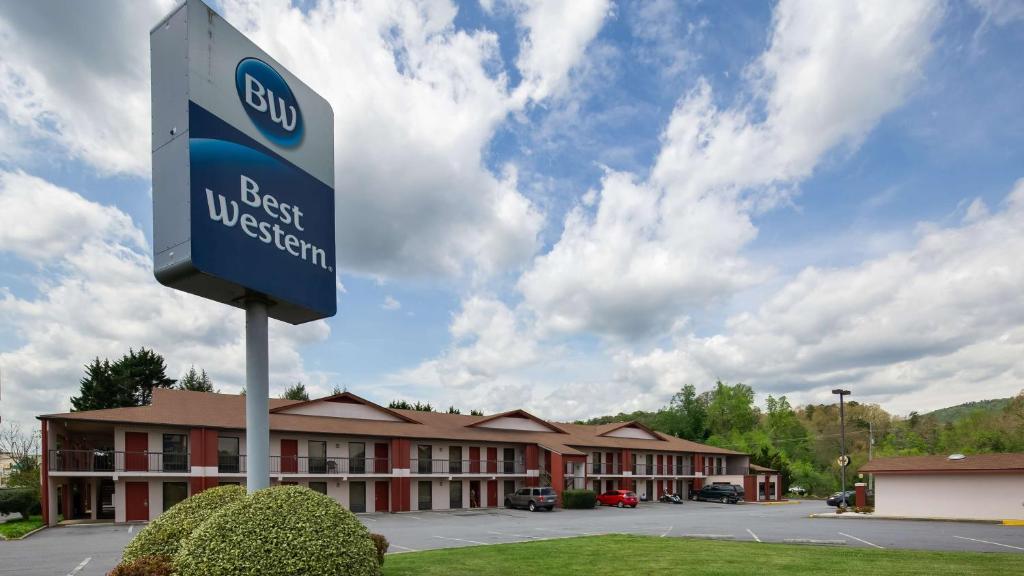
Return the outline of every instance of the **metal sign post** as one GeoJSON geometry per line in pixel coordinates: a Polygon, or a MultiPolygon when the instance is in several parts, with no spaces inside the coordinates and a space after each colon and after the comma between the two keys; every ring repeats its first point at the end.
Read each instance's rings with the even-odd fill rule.
{"type": "MultiPolygon", "coordinates": [[[[296,325],[335,315],[336,311],[333,111],[330,104],[200,0],[187,0],[151,30],[153,211],[154,276],[163,285],[246,310],[246,478],[249,491],[269,486],[269,412],[268,317],[296,325]]],[[[203,476],[205,467],[195,466],[191,472],[203,476]]]]}
{"type": "Polygon", "coordinates": [[[252,492],[269,486],[269,408],[268,404],[269,388],[268,320],[267,303],[261,299],[251,298],[245,302],[246,316],[246,441],[247,464],[246,473],[247,491],[252,492]]]}

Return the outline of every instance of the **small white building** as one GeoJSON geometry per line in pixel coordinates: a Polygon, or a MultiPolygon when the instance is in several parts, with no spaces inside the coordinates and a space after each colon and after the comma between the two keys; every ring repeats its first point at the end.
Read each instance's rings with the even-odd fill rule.
{"type": "Polygon", "coordinates": [[[893,457],[873,459],[858,471],[864,474],[873,474],[875,478],[875,515],[920,518],[992,520],[1024,520],[1024,453],[970,455],[893,457]]]}

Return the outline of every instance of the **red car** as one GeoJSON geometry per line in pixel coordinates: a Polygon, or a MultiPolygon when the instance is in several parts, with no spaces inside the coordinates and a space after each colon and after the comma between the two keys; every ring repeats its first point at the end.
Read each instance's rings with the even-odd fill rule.
{"type": "Polygon", "coordinates": [[[636,508],[639,501],[637,496],[634,492],[626,490],[611,490],[597,496],[597,500],[600,505],[623,507],[628,506],[632,508],[636,508]]]}

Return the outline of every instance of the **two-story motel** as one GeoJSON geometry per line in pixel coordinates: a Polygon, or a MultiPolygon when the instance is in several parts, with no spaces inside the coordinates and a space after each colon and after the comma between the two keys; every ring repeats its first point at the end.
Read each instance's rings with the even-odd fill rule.
{"type": "MultiPolygon", "coordinates": [[[[782,487],[776,472],[751,466],[747,455],[662,434],[633,421],[596,426],[549,422],[519,409],[485,417],[389,409],[347,392],[310,401],[270,400],[270,484],[300,484],[329,495],[354,512],[391,512],[503,506],[506,495],[524,486],[551,485],[559,495],[567,488],[631,489],[651,501],[667,492],[685,495],[707,483],[732,483],[744,486],[747,500],[779,499],[782,487]]],[[[188,495],[222,484],[245,484],[245,396],[157,389],[149,406],[42,415],[42,487],[44,516],[49,525],[63,519],[110,519],[117,522],[151,520],[188,495]]]]}

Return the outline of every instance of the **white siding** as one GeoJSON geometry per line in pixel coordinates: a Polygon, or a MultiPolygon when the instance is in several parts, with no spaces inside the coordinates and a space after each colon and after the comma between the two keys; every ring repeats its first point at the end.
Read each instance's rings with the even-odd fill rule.
{"type": "Polygon", "coordinates": [[[875,476],[875,510],[878,515],[911,517],[1001,520],[1006,519],[1024,519],[1024,473],[962,474],[951,473],[947,474],[884,474],[875,476]]]}
{"type": "Polygon", "coordinates": [[[533,420],[522,417],[501,417],[476,426],[480,428],[488,428],[545,432],[553,432],[551,429],[533,420]]]}
{"type": "Polygon", "coordinates": [[[288,408],[281,411],[283,413],[356,419],[386,421],[402,421],[400,418],[371,406],[360,404],[321,401],[292,408],[288,408]]]}
{"type": "Polygon", "coordinates": [[[652,440],[656,440],[659,439],[644,430],[636,427],[623,427],[608,433],[604,436],[614,437],[652,440]]]}

